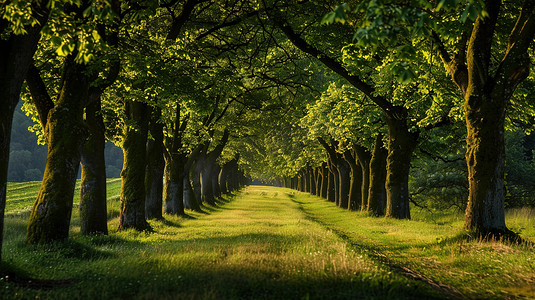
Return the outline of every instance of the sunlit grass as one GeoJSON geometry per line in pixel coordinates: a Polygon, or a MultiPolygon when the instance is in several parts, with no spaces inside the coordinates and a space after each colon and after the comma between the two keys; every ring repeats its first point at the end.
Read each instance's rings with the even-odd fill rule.
{"type": "MultiPolygon", "coordinates": [[[[203,207],[204,212],[187,211],[188,217],[165,216],[165,221],[149,221],[155,232],[118,231],[120,178],[108,183],[108,211],[110,236],[80,236],[78,209],[74,209],[69,241],[49,245],[28,245],[24,239],[29,210],[19,203],[12,206],[11,201],[24,191],[24,185],[10,185],[3,254],[4,266],[28,277],[39,279],[67,280],[66,284],[59,283],[51,288],[40,290],[0,281],[0,298],[43,298],[56,299],[89,298],[206,298],[210,299],[231,298],[423,298],[440,297],[440,293],[430,289],[428,285],[402,275],[398,267],[406,267],[437,283],[460,291],[467,298],[501,298],[516,297],[535,298],[535,250],[527,244],[516,245],[499,241],[486,241],[468,238],[463,230],[463,212],[434,212],[412,209],[413,220],[397,220],[371,217],[363,213],[343,210],[320,198],[287,189],[255,186],[246,188],[236,195],[225,197],[217,207],[203,207]]],[[[535,228],[533,209],[507,210],[507,226],[528,240],[535,241],[535,228]]],[[[30,193],[31,187],[23,193],[30,193]]]]}
{"type": "MultiPolygon", "coordinates": [[[[6,214],[21,213],[28,213],[32,208],[37,196],[41,183],[40,181],[33,181],[31,182],[9,182],[7,185],[7,191],[6,214]]],[[[111,179],[107,179],[107,193],[108,197],[118,196],[120,194],[121,182],[121,178],[115,178],[111,179]]],[[[74,205],[78,205],[80,201],[80,180],[77,180],[73,201],[74,205]]]]}
{"type": "MultiPolygon", "coordinates": [[[[378,218],[370,218],[363,213],[344,211],[321,199],[298,193],[294,200],[310,218],[343,236],[355,247],[365,252],[384,254],[394,265],[407,266],[438,283],[450,285],[461,291],[463,295],[473,298],[520,297],[535,298],[535,248],[525,242],[519,245],[495,240],[486,241],[476,238],[470,238],[462,228],[464,223],[462,212],[430,212],[413,209],[413,221],[378,218]]],[[[506,223],[513,231],[520,232],[522,237],[528,241],[535,242],[535,224],[533,209],[522,209],[509,210],[506,215],[506,223]]]]}
{"type": "MultiPolygon", "coordinates": [[[[188,218],[168,216],[162,221],[149,221],[155,232],[117,231],[118,220],[116,216],[109,221],[110,236],[79,236],[78,215],[74,210],[71,237],[68,241],[51,245],[27,245],[24,238],[25,218],[23,214],[11,214],[6,218],[7,228],[4,247],[4,259],[9,267],[13,267],[36,279],[70,280],[68,284],[54,287],[48,290],[37,290],[6,283],[0,284],[0,298],[87,298],[207,298],[211,299],[230,298],[371,298],[383,299],[388,297],[411,298],[415,295],[428,298],[438,296],[426,286],[403,277],[348,246],[348,242],[334,232],[311,220],[283,189],[264,187],[248,187],[236,196],[228,197],[217,207],[204,207],[205,213],[188,211],[188,218]]],[[[118,204],[118,197],[109,197],[108,208],[114,211],[118,204]]]]}

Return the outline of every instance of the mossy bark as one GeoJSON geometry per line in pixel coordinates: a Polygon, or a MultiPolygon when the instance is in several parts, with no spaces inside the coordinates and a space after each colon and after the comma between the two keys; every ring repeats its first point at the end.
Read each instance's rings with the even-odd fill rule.
{"type": "Polygon", "coordinates": [[[408,184],[411,158],[417,142],[417,135],[410,132],[407,123],[407,112],[405,108],[401,107],[396,107],[397,112],[391,112],[387,117],[387,122],[389,134],[389,139],[387,163],[386,189],[387,193],[386,217],[401,219],[410,219],[409,198],[408,184]]]}
{"type": "Polygon", "coordinates": [[[183,186],[184,176],[183,172],[186,158],[184,153],[172,153],[165,156],[165,165],[164,196],[164,209],[166,214],[177,215],[185,215],[184,208],[184,191],[183,186]]]}
{"type": "Polygon", "coordinates": [[[189,178],[189,176],[185,176],[183,180],[183,192],[184,206],[188,208],[192,207],[192,203],[198,203],[194,189],[189,178]]]}
{"type": "Polygon", "coordinates": [[[324,162],[321,167],[322,184],[321,189],[321,194],[320,194],[322,198],[327,199],[328,190],[329,172],[326,166],[326,163],[324,162]]]}
{"type": "Polygon", "coordinates": [[[367,211],[376,216],[382,216],[385,214],[386,198],[386,191],[385,187],[386,177],[386,160],[389,152],[383,147],[382,136],[381,134],[376,137],[372,155],[369,166],[370,180],[369,187],[367,211]]]}
{"type": "Polygon", "coordinates": [[[308,170],[309,182],[309,191],[312,195],[316,195],[316,179],[315,173],[313,168],[309,168],[308,170]]]}
{"type": "MultiPolygon", "coordinates": [[[[224,166],[222,166],[218,176],[219,187],[220,187],[221,194],[228,194],[229,191],[228,190],[227,184],[226,171],[224,166]]],[[[290,184],[291,186],[291,183],[290,184]]]]}
{"type": "Polygon", "coordinates": [[[360,164],[355,164],[351,169],[351,175],[349,201],[349,207],[348,205],[349,210],[355,211],[361,209],[362,209],[362,192],[363,194],[362,188],[363,184],[362,183],[363,180],[362,175],[362,169],[360,164]]]}
{"type": "Polygon", "coordinates": [[[336,202],[336,190],[335,185],[336,187],[336,181],[335,179],[336,175],[329,165],[329,168],[327,168],[328,173],[327,200],[334,203],[336,202]]]}
{"type": "Polygon", "coordinates": [[[505,156],[504,133],[504,122],[507,106],[516,88],[528,75],[530,68],[530,62],[528,50],[533,41],[535,33],[535,23],[533,19],[534,7],[532,2],[526,2],[509,37],[505,56],[496,69],[491,62],[494,55],[491,47],[497,43],[493,42],[495,34],[495,28],[499,18],[501,2],[492,2],[485,5],[488,12],[488,18],[478,18],[474,25],[468,47],[467,62],[468,81],[464,90],[465,104],[464,103],[467,131],[467,145],[466,158],[468,169],[469,192],[468,203],[466,210],[465,228],[476,232],[484,236],[493,235],[497,236],[510,233],[505,224],[505,212],[504,205],[505,195],[504,172],[505,156]],[[491,76],[491,70],[495,72],[491,76]]]}
{"type": "Polygon", "coordinates": [[[147,161],[145,183],[146,192],[145,209],[146,219],[162,219],[163,193],[163,182],[165,163],[164,157],[163,132],[163,124],[158,122],[161,116],[161,110],[155,107],[152,112],[149,126],[149,130],[152,138],[147,141],[147,161]]]}
{"type": "Polygon", "coordinates": [[[108,234],[107,221],[107,209],[106,202],[107,198],[106,189],[106,169],[104,153],[105,145],[105,131],[103,119],[101,113],[101,105],[100,96],[86,107],[86,122],[88,126],[89,135],[82,148],[81,163],[82,167],[81,186],[80,211],[81,233],[86,235],[93,234],[108,234]]]}
{"type": "Polygon", "coordinates": [[[124,158],[123,169],[121,173],[122,181],[121,194],[120,198],[121,202],[121,208],[119,220],[119,230],[131,228],[141,231],[151,229],[145,218],[145,181],[146,159],[146,146],[148,134],[148,127],[149,117],[147,113],[147,104],[136,101],[127,101],[125,104],[127,119],[136,127],[125,125],[123,147],[124,158]]]}
{"type": "Polygon", "coordinates": [[[217,199],[221,197],[221,192],[219,184],[219,176],[221,168],[217,163],[214,166],[214,170],[212,175],[211,178],[212,188],[214,196],[217,199]]]}
{"type": "Polygon", "coordinates": [[[322,172],[321,167],[317,167],[314,169],[315,179],[315,184],[316,186],[315,195],[321,197],[322,178],[322,172]]]}
{"type": "Polygon", "coordinates": [[[338,163],[337,168],[339,176],[339,201],[338,206],[342,208],[349,209],[349,197],[351,177],[350,174],[350,167],[348,163],[344,160],[340,159],[338,163]]]}
{"type": "Polygon", "coordinates": [[[360,205],[361,211],[368,211],[368,197],[370,182],[370,166],[371,154],[369,150],[364,147],[358,145],[354,145],[353,149],[362,173],[361,178],[362,178],[361,183],[361,201],[360,205]]]}
{"type": "Polygon", "coordinates": [[[84,74],[85,66],[75,63],[73,55],[69,55],[65,61],[62,88],[55,107],[49,112],[45,131],[47,136],[48,148],[47,160],[43,178],[39,192],[28,222],[27,239],[29,243],[49,242],[64,239],[68,237],[76,179],[80,162],[82,145],[87,135],[87,129],[83,122],[83,108],[87,101],[89,82],[84,74]]]}
{"type": "MultiPolygon", "coordinates": [[[[473,229],[483,234],[503,232],[508,231],[505,224],[504,203],[505,197],[504,174],[505,151],[504,142],[504,122],[505,110],[495,105],[479,105],[475,108],[468,100],[465,106],[467,127],[467,145],[466,158],[469,176],[469,196],[466,211],[465,228],[471,230],[473,229]]],[[[500,101],[492,101],[489,95],[485,95],[476,101],[486,104],[500,101]]]]}
{"type": "Polygon", "coordinates": [[[362,171],[360,165],[350,152],[349,150],[344,153],[344,157],[349,165],[351,170],[350,175],[350,179],[349,200],[348,209],[354,211],[359,209],[361,204],[362,192],[361,190],[362,186],[362,171]]]}
{"type": "Polygon", "coordinates": [[[213,170],[213,163],[215,163],[208,159],[204,162],[204,166],[200,174],[200,180],[202,196],[202,201],[210,205],[215,205],[215,199],[213,191],[212,180],[213,175],[214,177],[213,170]]]}
{"type": "Polygon", "coordinates": [[[189,178],[193,193],[194,197],[189,197],[185,198],[185,207],[189,209],[193,209],[195,207],[200,206],[204,200],[202,197],[201,174],[202,170],[203,170],[206,157],[206,152],[202,151],[200,155],[196,158],[195,163],[191,171],[186,176],[189,178]],[[194,200],[196,202],[191,202],[194,200]]]}

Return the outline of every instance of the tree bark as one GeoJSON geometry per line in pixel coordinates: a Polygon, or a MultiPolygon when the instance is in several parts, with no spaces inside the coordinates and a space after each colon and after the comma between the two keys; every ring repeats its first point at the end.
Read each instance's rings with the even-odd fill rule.
{"type": "Polygon", "coordinates": [[[386,183],[386,160],[389,152],[383,147],[383,136],[380,134],[376,137],[373,152],[369,167],[370,169],[370,180],[368,196],[368,212],[375,216],[382,216],[385,214],[386,200],[386,191],[385,187],[386,183]]]}
{"type": "Polygon", "coordinates": [[[197,158],[193,167],[191,171],[192,172],[185,176],[189,177],[191,174],[190,181],[190,185],[191,185],[194,197],[189,197],[187,202],[185,204],[186,208],[191,209],[196,204],[190,204],[190,201],[194,199],[199,206],[204,200],[202,197],[201,174],[204,167],[205,161],[207,155],[206,153],[208,146],[207,144],[204,149],[197,158]]]}
{"type": "Polygon", "coordinates": [[[217,163],[214,165],[214,169],[213,173],[211,177],[211,181],[213,193],[215,198],[217,199],[221,197],[221,192],[219,182],[219,176],[221,169],[221,168],[217,163]]]}
{"type": "Polygon", "coordinates": [[[400,219],[410,219],[409,199],[408,184],[411,158],[417,142],[417,134],[410,133],[407,124],[407,112],[405,108],[401,107],[397,107],[397,111],[387,115],[387,122],[389,133],[389,139],[387,163],[387,169],[386,186],[387,194],[386,217],[390,217],[400,219]]]}
{"type": "Polygon", "coordinates": [[[121,202],[121,207],[119,229],[121,230],[131,228],[141,231],[151,229],[145,218],[145,181],[146,159],[146,146],[148,134],[148,127],[149,117],[147,114],[147,104],[136,101],[128,101],[125,103],[127,119],[131,121],[137,128],[131,126],[125,125],[125,130],[123,146],[124,160],[123,169],[121,173],[122,181],[121,194],[120,198],[121,202]]]}
{"type": "Polygon", "coordinates": [[[202,168],[200,173],[201,177],[201,184],[203,201],[211,205],[215,205],[215,199],[212,181],[212,177],[213,178],[217,177],[218,173],[215,173],[217,163],[217,159],[221,154],[228,141],[229,135],[229,131],[225,130],[221,139],[216,147],[212,151],[208,152],[203,160],[202,168]]]}
{"type": "Polygon", "coordinates": [[[88,126],[89,135],[82,148],[81,163],[82,167],[81,186],[80,209],[81,233],[86,235],[95,234],[108,234],[107,223],[107,213],[106,168],[104,153],[105,147],[105,129],[101,111],[101,107],[100,92],[96,95],[91,95],[91,97],[99,97],[86,106],[86,122],[88,126]]]}
{"type": "Polygon", "coordinates": [[[337,177],[330,163],[329,163],[327,168],[328,174],[328,179],[327,196],[327,200],[330,202],[336,203],[336,191],[337,191],[335,178],[337,177]]]}
{"type": "Polygon", "coordinates": [[[361,205],[362,193],[361,189],[362,187],[362,171],[360,165],[353,155],[350,150],[346,150],[343,154],[345,159],[349,165],[351,170],[350,177],[349,202],[348,206],[349,210],[355,211],[359,209],[361,205]]]}
{"type": "Polygon", "coordinates": [[[164,208],[166,214],[177,215],[185,215],[184,208],[184,200],[183,196],[184,192],[183,187],[184,176],[183,172],[186,158],[184,154],[178,153],[170,153],[165,156],[165,170],[164,174],[165,178],[164,183],[164,208]]]}
{"type": "Polygon", "coordinates": [[[314,174],[315,184],[316,188],[315,193],[316,196],[321,197],[322,178],[322,176],[321,167],[319,166],[314,169],[314,174]]]}
{"type": "Polygon", "coordinates": [[[89,81],[85,75],[86,67],[74,62],[74,54],[70,54],[64,64],[64,72],[62,80],[62,86],[59,97],[54,108],[49,111],[45,130],[48,143],[48,150],[46,166],[41,187],[29,219],[27,234],[28,243],[48,242],[65,239],[68,237],[76,179],[81,158],[81,148],[86,136],[87,129],[83,122],[83,109],[87,101],[89,85],[89,81]]]}
{"type": "Polygon", "coordinates": [[[162,219],[163,189],[163,181],[165,166],[164,151],[163,138],[164,140],[163,129],[163,124],[159,122],[161,115],[161,110],[158,108],[153,108],[149,125],[149,129],[152,139],[147,140],[147,162],[145,178],[146,195],[145,206],[146,219],[162,219]]]}
{"type": "Polygon", "coordinates": [[[361,178],[362,176],[361,195],[361,211],[368,211],[368,197],[370,182],[370,166],[371,154],[369,150],[359,145],[354,145],[353,148],[355,154],[362,173],[361,178]]]}
{"type": "Polygon", "coordinates": [[[309,179],[309,186],[310,194],[315,195],[316,195],[316,184],[314,168],[309,167],[308,171],[309,179]]]}
{"type": "Polygon", "coordinates": [[[349,207],[349,197],[351,177],[350,176],[350,167],[348,163],[343,159],[339,159],[337,168],[339,176],[339,207],[346,209],[350,208],[349,207]]]}
{"type": "Polygon", "coordinates": [[[329,174],[329,170],[327,168],[327,163],[323,162],[321,166],[321,173],[322,181],[321,190],[321,194],[319,195],[325,199],[327,199],[328,189],[329,174]]]}
{"type": "Polygon", "coordinates": [[[485,0],[484,4],[488,15],[484,17],[478,17],[473,25],[468,46],[464,40],[459,45],[459,52],[451,58],[436,32],[433,37],[438,43],[439,54],[454,83],[459,87],[463,94],[467,131],[467,145],[466,158],[468,169],[469,191],[468,203],[466,211],[465,228],[483,235],[498,235],[510,233],[505,224],[504,200],[505,196],[504,177],[504,120],[507,106],[516,88],[529,75],[530,63],[528,50],[535,36],[535,4],[532,0],[523,2],[515,24],[509,35],[505,51],[492,51],[493,46],[502,46],[506,44],[493,42],[502,4],[499,0],[485,0]],[[496,68],[494,52],[505,53],[496,68]]]}
{"type": "Polygon", "coordinates": [[[32,3],[32,15],[40,22],[33,27],[25,28],[27,32],[25,35],[10,35],[0,39],[0,130],[0,262],[2,255],[2,247],[4,223],[4,217],[6,201],[7,181],[13,113],[20,98],[20,93],[22,85],[28,69],[32,62],[32,58],[37,48],[41,29],[47,21],[49,13],[47,7],[48,1],[36,1],[32,3]]]}

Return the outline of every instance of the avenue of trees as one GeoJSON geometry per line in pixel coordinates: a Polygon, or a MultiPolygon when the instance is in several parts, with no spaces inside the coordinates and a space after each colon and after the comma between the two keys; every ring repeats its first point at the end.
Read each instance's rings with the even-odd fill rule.
{"type": "MultiPolygon", "coordinates": [[[[148,219],[163,218],[165,214],[186,215],[186,209],[201,210],[203,205],[215,205],[218,198],[241,187],[251,177],[318,195],[345,209],[368,211],[370,215],[409,219],[411,205],[439,209],[455,208],[466,211],[465,228],[482,235],[511,235],[505,224],[505,205],[534,205],[535,176],[533,127],[535,112],[533,100],[533,41],[535,33],[535,1],[464,0],[408,1],[379,0],[342,3],[337,1],[211,0],[126,1],[54,0],[14,0],[1,3],[0,122],[0,213],[5,209],[12,126],[16,106],[23,100],[23,109],[35,122],[33,129],[48,149],[41,187],[28,221],[27,240],[31,244],[68,238],[76,178],[81,168],[81,192],[80,213],[82,234],[107,234],[105,142],[110,142],[123,148],[120,229],[150,230],[148,219]]],[[[21,155],[19,149],[11,149],[11,159],[21,155]]]]}

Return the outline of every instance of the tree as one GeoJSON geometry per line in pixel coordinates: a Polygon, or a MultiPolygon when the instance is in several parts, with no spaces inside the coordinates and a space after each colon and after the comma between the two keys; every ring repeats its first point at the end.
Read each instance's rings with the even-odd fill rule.
{"type": "MultiPolygon", "coordinates": [[[[47,140],[48,148],[47,162],[40,190],[33,208],[28,225],[27,238],[30,243],[48,242],[67,238],[68,236],[74,189],[81,157],[81,150],[88,133],[83,117],[85,106],[100,97],[90,98],[90,84],[99,77],[87,65],[97,51],[100,37],[93,29],[95,19],[83,16],[84,11],[92,7],[88,4],[84,4],[88,6],[67,5],[64,13],[59,13],[60,17],[50,24],[52,32],[61,30],[65,32],[64,40],[56,53],[66,57],[61,62],[62,74],[60,81],[51,83],[51,92],[57,94],[57,100],[53,101],[45,83],[41,77],[40,71],[35,64],[31,67],[26,77],[32,100],[37,110],[42,127],[47,140]],[[90,36],[87,32],[94,32],[90,36]]],[[[106,8],[101,15],[110,20],[115,18],[110,7],[106,8]]],[[[57,40],[52,39],[52,45],[45,45],[50,49],[57,40]]],[[[99,91],[92,95],[103,93],[99,91]]]]}
{"type": "Polygon", "coordinates": [[[28,69],[32,62],[33,55],[36,50],[40,35],[41,30],[47,21],[49,13],[47,6],[49,1],[32,1],[23,6],[24,11],[20,11],[16,3],[4,3],[0,9],[2,13],[3,17],[0,21],[0,32],[3,36],[0,40],[1,57],[0,64],[0,107],[3,107],[0,111],[0,142],[0,254],[2,247],[4,216],[6,200],[7,177],[10,146],[10,139],[14,109],[19,100],[22,85],[28,69]],[[5,13],[10,10],[13,14],[5,13]]]}

